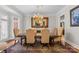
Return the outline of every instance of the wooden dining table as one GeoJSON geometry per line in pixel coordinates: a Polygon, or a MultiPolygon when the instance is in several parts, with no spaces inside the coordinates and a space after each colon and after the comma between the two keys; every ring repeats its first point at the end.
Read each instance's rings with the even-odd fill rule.
{"type": "Polygon", "coordinates": [[[41,38],[42,34],[40,33],[36,33],[35,38],[35,42],[41,43],[39,42],[41,42],[41,38]]]}
{"type": "Polygon", "coordinates": [[[25,45],[26,43],[26,34],[22,33],[21,33],[17,36],[21,38],[20,41],[21,41],[21,45],[23,44],[23,38],[25,42],[24,43],[25,45]]]}

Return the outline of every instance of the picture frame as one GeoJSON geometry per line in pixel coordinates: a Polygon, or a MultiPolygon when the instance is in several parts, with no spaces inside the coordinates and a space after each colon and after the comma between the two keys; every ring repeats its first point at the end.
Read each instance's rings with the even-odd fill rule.
{"type": "Polygon", "coordinates": [[[31,19],[31,27],[34,28],[47,28],[48,26],[48,17],[44,17],[35,19],[33,16],[31,19]]]}
{"type": "Polygon", "coordinates": [[[62,15],[61,17],[60,15],[60,20],[64,20],[65,16],[66,15],[62,15]]]}
{"type": "Polygon", "coordinates": [[[79,26],[79,6],[76,6],[76,7],[70,10],[70,26],[79,26]]]}

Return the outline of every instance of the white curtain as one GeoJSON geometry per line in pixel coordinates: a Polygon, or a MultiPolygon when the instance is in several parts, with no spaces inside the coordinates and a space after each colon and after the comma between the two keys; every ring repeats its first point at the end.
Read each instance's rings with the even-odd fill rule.
{"type": "Polygon", "coordinates": [[[8,21],[2,20],[1,21],[1,40],[7,39],[8,37],[8,21]]]}
{"type": "Polygon", "coordinates": [[[15,38],[14,34],[13,29],[16,28],[20,29],[20,20],[16,17],[12,17],[11,26],[11,38],[15,38]]]}

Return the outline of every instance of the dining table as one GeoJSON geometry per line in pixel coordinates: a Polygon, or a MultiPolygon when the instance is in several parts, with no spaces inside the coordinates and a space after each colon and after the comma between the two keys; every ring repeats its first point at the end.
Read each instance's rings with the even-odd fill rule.
{"type": "Polygon", "coordinates": [[[26,44],[26,34],[25,33],[21,33],[17,36],[21,38],[20,40],[21,42],[21,46],[23,44],[23,40],[24,40],[24,44],[26,44]]]}
{"type": "Polygon", "coordinates": [[[41,38],[42,34],[40,33],[36,33],[35,38],[35,42],[41,43],[39,42],[41,42],[41,38]]]}

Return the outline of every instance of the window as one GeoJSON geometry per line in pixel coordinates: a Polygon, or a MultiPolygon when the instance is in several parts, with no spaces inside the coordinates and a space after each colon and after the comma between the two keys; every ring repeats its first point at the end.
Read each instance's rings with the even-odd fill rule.
{"type": "Polygon", "coordinates": [[[5,17],[1,19],[0,24],[1,32],[0,30],[1,34],[1,40],[6,40],[8,37],[8,24],[7,17],[6,19],[5,17]]]}

